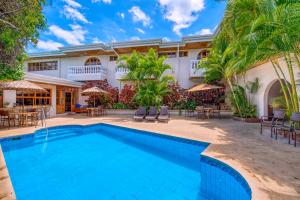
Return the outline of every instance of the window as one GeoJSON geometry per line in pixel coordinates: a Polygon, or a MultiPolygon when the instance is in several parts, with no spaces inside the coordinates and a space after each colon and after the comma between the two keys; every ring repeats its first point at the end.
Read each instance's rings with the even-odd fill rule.
{"type": "Polygon", "coordinates": [[[117,61],[118,57],[119,56],[110,56],[109,59],[111,61],[117,61]]]}
{"type": "Polygon", "coordinates": [[[188,52],[186,51],[180,51],[179,53],[179,57],[187,57],[188,56],[188,52]]]}
{"type": "Polygon", "coordinates": [[[57,70],[58,62],[56,61],[47,61],[45,62],[38,62],[28,63],[28,71],[40,71],[53,70],[57,70]]]}
{"type": "Polygon", "coordinates": [[[85,63],[86,67],[88,65],[101,65],[101,62],[98,58],[94,57],[90,57],[92,58],[88,58],[85,63]]]}
{"type": "Polygon", "coordinates": [[[201,60],[203,58],[207,57],[209,53],[209,51],[205,50],[201,51],[197,56],[197,60],[201,60]]]}
{"type": "Polygon", "coordinates": [[[23,93],[18,91],[17,93],[16,104],[19,105],[23,105],[23,98],[24,100],[24,105],[33,105],[31,106],[40,105],[51,105],[51,101],[52,93],[51,89],[46,89],[47,91],[47,93],[31,92],[27,93],[23,93]]]}
{"type": "Polygon", "coordinates": [[[163,52],[158,54],[159,57],[164,56],[168,58],[176,58],[177,57],[176,52],[163,52]]]}

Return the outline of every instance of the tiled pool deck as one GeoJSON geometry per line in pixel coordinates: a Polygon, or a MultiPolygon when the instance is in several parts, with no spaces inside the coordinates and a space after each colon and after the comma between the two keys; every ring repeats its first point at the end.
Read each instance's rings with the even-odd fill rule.
{"type": "MultiPolygon", "coordinates": [[[[92,118],[88,118],[83,115],[69,115],[71,116],[53,118],[47,121],[48,126],[53,126],[71,124],[90,124],[103,122],[116,125],[162,133],[177,136],[212,143],[204,154],[218,159],[226,163],[234,168],[242,174],[248,182],[252,190],[253,199],[260,200],[269,199],[300,200],[300,146],[294,149],[293,145],[288,145],[286,140],[280,140],[276,141],[270,138],[269,130],[266,129],[263,135],[259,135],[259,124],[249,124],[236,121],[230,119],[214,120],[198,120],[175,117],[168,123],[135,122],[131,120],[131,116],[109,116],[92,118]]],[[[14,199],[14,194],[9,192],[10,184],[9,178],[7,178],[7,171],[4,167],[4,160],[0,151],[0,199],[14,199]]],[[[31,133],[36,129],[33,127],[25,127],[27,128],[9,129],[0,129],[0,137],[4,137],[27,133],[31,133]]]]}

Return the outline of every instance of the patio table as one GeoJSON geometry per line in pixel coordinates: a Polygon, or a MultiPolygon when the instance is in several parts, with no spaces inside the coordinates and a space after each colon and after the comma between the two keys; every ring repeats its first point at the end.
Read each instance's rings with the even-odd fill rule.
{"type": "Polygon", "coordinates": [[[39,113],[37,112],[10,112],[12,113],[8,113],[13,116],[14,116],[14,119],[18,119],[19,121],[19,126],[27,126],[28,124],[28,118],[29,118],[34,115],[36,115],[39,113]]]}
{"type": "Polygon", "coordinates": [[[96,107],[89,107],[91,108],[87,108],[87,114],[92,117],[94,117],[95,113],[97,109],[96,107]]]}
{"type": "Polygon", "coordinates": [[[213,108],[209,107],[205,107],[207,108],[204,108],[205,116],[206,114],[207,119],[210,119],[211,116],[213,111],[213,108]]]}

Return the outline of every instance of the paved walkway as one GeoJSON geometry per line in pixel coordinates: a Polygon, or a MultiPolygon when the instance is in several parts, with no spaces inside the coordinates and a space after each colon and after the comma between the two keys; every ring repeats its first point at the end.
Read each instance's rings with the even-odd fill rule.
{"type": "MultiPolygon", "coordinates": [[[[94,118],[88,118],[82,115],[72,115],[68,116],[55,118],[48,120],[48,126],[62,125],[67,124],[89,124],[102,122],[139,129],[146,130],[187,138],[208,142],[212,145],[203,153],[223,161],[237,170],[246,178],[252,189],[253,195],[253,199],[262,200],[266,199],[295,200],[300,200],[300,146],[294,149],[293,145],[288,145],[285,139],[274,140],[270,138],[269,130],[265,130],[262,136],[259,134],[259,124],[249,124],[236,121],[231,119],[213,120],[198,120],[173,117],[169,123],[133,122],[130,116],[109,116],[94,118]]],[[[30,133],[37,129],[33,127],[6,130],[0,130],[0,137],[4,137],[19,134],[30,133]]],[[[6,170],[0,169],[0,182],[1,192],[4,184],[9,185],[7,179],[1,180],[1,176],[6,170]]]]}

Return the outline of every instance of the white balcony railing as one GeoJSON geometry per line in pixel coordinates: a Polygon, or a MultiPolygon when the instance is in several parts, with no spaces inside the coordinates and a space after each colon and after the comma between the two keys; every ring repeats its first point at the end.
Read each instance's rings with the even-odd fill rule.
{"type": "Polygon", "coordinates": [[[103,80],[106,78],[107,74],[107,70],[101,65],[91,65],[87,66],[72,66],[68,67],[68,79],[76,81],[80,81],[97,80],[103,80]]]}
{"type": "Polygon", "coordinates": [[[128,74],[129,70],[126,68],[118,67],[116,68],[115,79],[118,80],[124,79],[127,74],[128,74]]]}
{"type": "Polygon", "coordinates": [[[190,63],[190,76],[191,78],[198,77],[203,77],[204,73],[205,70],[203,69],[198,69],[198,67],[197,67],[199,62],[201,61],[199,60],[191,60],[190,63]]]}

